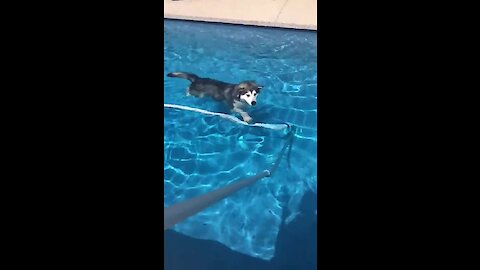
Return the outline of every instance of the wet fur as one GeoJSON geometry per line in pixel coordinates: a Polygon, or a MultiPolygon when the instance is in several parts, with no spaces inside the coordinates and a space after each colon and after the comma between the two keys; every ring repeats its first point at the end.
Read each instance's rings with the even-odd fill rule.
{"type": "MultiPolygon", "coordinates": [[[[260,93],[261,86],[252,81],[244,81],[237,84],[228,83],[208,78],[202,78],[194,74],[185,72],[173,72],[166,75],[169,77],[173,77],[182,78],[190,81],[191,83],[187,90],[187,95],[190,95],[201,98],[208,96],[219,102],[222,101],[233,111],[239,113],[246,122],[251,122],[252,118],[242,109],[249,105],[239,97],[248,93],[248,92],[257,94],[260,93]]],[[[252,104],[256,104],[256,101],[252,104]]]]}

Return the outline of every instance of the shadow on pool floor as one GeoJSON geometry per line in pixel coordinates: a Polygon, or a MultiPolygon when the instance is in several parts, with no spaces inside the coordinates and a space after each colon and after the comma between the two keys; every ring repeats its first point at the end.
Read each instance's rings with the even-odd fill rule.
{"type": "Polygon", "coordinates": [[[317,231],[317,222],[315,212],[317,196],[312,193],[306,193],[302,200],[300,210],[302,214],[297,216],[296,219],[287,225],[282,224],[277,240],[274,258],[269,262],[238,253],[215,241],[203,240],[195,239],[170,230],[164,233],[164,255],[165,257],[164,266],[166,270],[270,270],[310,270],[317,269],[316,247],[317,231]]]}

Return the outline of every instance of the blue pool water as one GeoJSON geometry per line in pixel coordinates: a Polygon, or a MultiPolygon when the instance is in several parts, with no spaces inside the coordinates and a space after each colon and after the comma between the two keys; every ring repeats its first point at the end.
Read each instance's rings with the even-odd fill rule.
{"type": "MultiPolygon", "coordinates": [[[[315,32],[188,22],[166,20],[164,30],[164,51],[165,103],[178,104],[218,112],[228,112],[228,108],[207,98],[201,99],[186,96],[185,91],[189,81],[166,77],[167,72],[184,71],[233,83],[245,80],[255,80],[264,87],[257,100],[258,104],[249,111],[255,122],[276,123],[286,122],[298,127],[290,158],[291,168],[284,159],[273,177],[264,179],[175,226],[174,230],[190,237],[217,241],[235,251],[268,261],[275,255],[275,244],[282,222],[289,223],[300,214],[299,205],[305,192],[317,192],[317,68],[316,64],[317,48],[315,32]]],[[[248,127],[236,124],[218,117],[171,109],[164,109],[164,159],[164,203],[165,207],[213,190],[236,180],[269,168],[283,146],[282,132],[248,127]]]]}

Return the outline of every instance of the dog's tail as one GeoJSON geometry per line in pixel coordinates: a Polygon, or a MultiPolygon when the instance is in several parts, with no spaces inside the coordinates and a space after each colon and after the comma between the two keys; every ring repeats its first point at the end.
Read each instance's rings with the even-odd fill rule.
{"type": "Polygon", "coordinates": [[[193,82],[199,78],[197,75],[191,73],[183,72],[172,72],[167,74],[168,77],[176,77],[186,79],[192,82],[193,82]]]}

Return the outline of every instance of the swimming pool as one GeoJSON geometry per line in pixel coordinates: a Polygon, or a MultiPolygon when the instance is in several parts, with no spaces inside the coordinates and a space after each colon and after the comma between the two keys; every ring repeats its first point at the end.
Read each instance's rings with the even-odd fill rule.
{"type": "MultiPolygon", "coordinates": [[[[291,168],[284,159],[273,176],[241,191],[177,225],[173,229],[188,236],[217,241],[238,252],[268,260],[274,256],[275,242],[281,222],[290,222],[298,214],[298,207],[304,193],[309,190],[316,193],[317,183],[317,162],[316,158],[317,136],[317,73],[316,59],[317,55],[316,32],[179,21],[165,20],[164,35],[164,51],[165,103],[184,105],[216,112],[228,112],[228,108],[209,99],[198,99],[184,95],[189,82],[185,80],[169,78],[165,74],[174,71],[184,71],[233,83],[245,80],[255,80],[264,87],[257,100],[258,104],[248,112],[256,122],[293,124],[298,128],[290,158],[291,168]],[[290,216],[284,216],[283,212],[287,207],[290,216]]],[[[282,132],[242,126],[223,119],[190,112],[165,109],[164,126],[164,203],[165,207],[207,192],[249,175],[252,175],[270,167],[284,143],[282,132]]]]}

